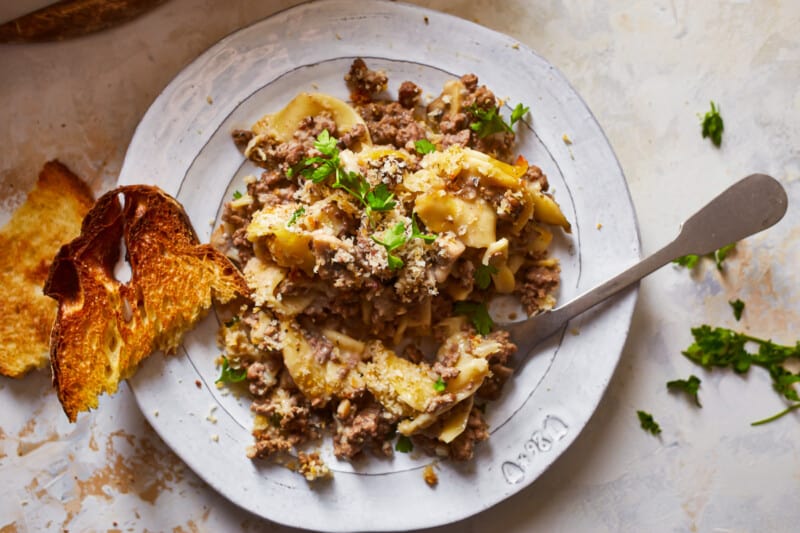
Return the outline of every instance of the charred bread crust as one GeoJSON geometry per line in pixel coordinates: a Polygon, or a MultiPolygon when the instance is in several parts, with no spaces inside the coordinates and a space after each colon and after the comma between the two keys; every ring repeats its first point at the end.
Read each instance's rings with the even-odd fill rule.
{"type": "Polygon", "coordinates": [[[172,354],[180,344],[183,334],[191,328],[211,306],[212,299],[223,303],[249,293],[245,280],[229,259],[209,245],[200,243],[182,206],[174,199],[156,187],[138,185],[118,187],[101,197],[84,220],[80,236],[61,248],[51,266],[44,293],[58,301],[59,308],[52,332],[50,354],[54,385],[65,412],[71,421],[75,421],[79,412],[97,407],[99,394],[116,392],[119,381],[132,375],[140,361],[157,349],[172,354]],[[114,270],[120,258],[123,242],[131,272],[129,281],[122,283],[114,277],[114,270]]]}
{"type": "Polygon", "coordinates": [[[7,225],[0,230],[0,283],[4,290],[0,298],[0,374],[18,379],[33,369],[46,366],[48,361],[49,334],[56,314],[56,304],[42,293],[42,286],[46,279],[54,255],[62,244],[79,234],[82,220],[94,202],[90,188],[64,165],[54,160],[44,165],[33,188],[22,205],[15,211],[7,225]]]}

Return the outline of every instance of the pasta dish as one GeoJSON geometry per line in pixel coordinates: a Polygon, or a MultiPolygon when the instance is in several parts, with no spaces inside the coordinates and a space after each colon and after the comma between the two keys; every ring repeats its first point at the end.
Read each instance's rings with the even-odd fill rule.
{"type": "Polygon", "coordinates": [[[300,93],[278,112],[266,115],[248,130],[234,131],[233,140],[248,159],[263,169],[262,175],[245,178],[246,190],[236,192],[225,206],[221,224],[211,241],[241,268],[251,292],[250,301],[230,309],[220,330],[222,382],[242,382],[252,397],[254,443],[247,453],[252,458],[300,459],[294,464],[308,480],[327,475],[328,469],[310,448],[324,435],[331,434],[335,457],[348,460],[366,451],[383,456],[415,448],[436,457],[468,461],[476,443],[489,438],[484,413],[512,373],[508,359],[516,350],[507,333],[494,327],[485,305],[496,294],[516,294],[529,315],[551,308],[559,281],[559,263],[547,253],[555,229],[570,230],[541,170],[514,152],[514,126],[528,111],[520,105],[504,120],[501,101],[471,73],[447,82],[439,95],[425,103],[420,87],[409,81],[400,84],[397,101],[387,97],[388,77],[357,59],[345,77],[351,103],[320,93],[300,93]]]}

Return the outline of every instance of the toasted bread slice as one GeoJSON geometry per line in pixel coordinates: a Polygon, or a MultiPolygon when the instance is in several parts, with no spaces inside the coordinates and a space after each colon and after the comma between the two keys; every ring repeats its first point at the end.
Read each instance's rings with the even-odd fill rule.
{"type": "Polygon", "coordinates": [[[82,220],[94,201],[89,187],[65,166],[56,160],[45,164],[34,187],[23,204],[14,212],[9,222],[0,231],[0,288],[0,373],[17,379],[32,369],[45,366],[48,360],[49,336],[58,305],[43,294],[42,289],[52,260],[61,245],[79,234],[82,220]]]}
{"type": "Polygon", "coordinates": [[[172,354],[180,344],[183,334],[193,326],[210,307],[213,299],[224,303],[249,292],[244,278],[225,256],[208,245],[200,244],[181,205],[158,188],[147,186],[123,186],[103,195],[87,215],[78,238],[61,248],[52,265],[44,292],[59,302],[58,314],[52,331],[50,353],[54,384],[65,412],[71,421],[75,421],[79,411],[97,407],[99,394],[116,392],[119,381],[132,375],[141,360],[157,349],[172,354]],[[132,277],[124,284],[114,277],[115,266],[120,258],[121,241],[125,246],[132,277]]]}

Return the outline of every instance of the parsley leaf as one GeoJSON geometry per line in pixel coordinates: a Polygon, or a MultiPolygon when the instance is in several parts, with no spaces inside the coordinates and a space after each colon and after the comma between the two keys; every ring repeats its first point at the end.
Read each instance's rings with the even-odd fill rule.
{"type": "Polygon", "coordinates": [[[729,253],[735,249],[737,243],[731,243],[719,249],[714,252],[714,259],[718,270],[721,271],[723,270],[723,262],[727,257],[729,253]]]}
{"type": "Polygon", "coordinates": [[[421,139],[414,142],[415,150],[419,154],[423,155],[437,151],[436,150],[436,146],[431,142],[427,139],[421,139]]]}
{"type": "Polygon", "coordinates": [[[236,200],[240,199],[243,196],[241,192],[237,190],[235,190],[232,195],[233,199],[236,200]]]}
{"type": "Polygon", "coordinates": [[[741,319],[742,313],[745,307],[745,303],[741,300],[737,298],[737,299],[728,302],[732,309],[734,317],[738,321],[741,319]]]}
{"type": "Polygon", "coordinates": [[[525,106],[524,107],[522,103],[518,103],[512,111],[510,119],[510,125],[513,127],[515,123],[522,119],[523,116],[529,112],[530,108],[525,106]]]}
{"type": "Polygon", "coordinates": [[[373,211],[388,211],[395,207],[394,194],[390,192],[386,184],[380,183],[378,186],[366,193],[367,209],[373,211]]]}
{"type": "Polygon", "coordinates": [[[719,109],[715,105],[714,101],[710,101],[711,110],[706,113],[702,121],[702,137],[705,138],[709,137],[715,146],[720,147],[722,139],[722,134],[724,130],[724,123],[722,118],[719,113],[719,109]]]}
{"type": "MultiPolygon", "coordinates": [[[[715,261],[716,266],[719,271],[723,271],[723,263],[727,257],[736,247],[736,243],[731,243],[707,255],[707,256],[715,261]]],[[[701,256],[693,254],[687,254],[689,255],[682,256],[672,261],[675,264],[691,269],[698,265],[701,256]]]]}
{"type": "Polygon", "coordinates": [[[470,128],[478,134],[479,138],[484,138],[490,135],[501,132],[513,132],[510,126],[504,121],[497,108],[493,108],[486,110],[473,105],[467,109],[477,119],[470,124],[470,128]]]}
{"type": "Polygon", "coordinates": [[[479,138],[484,138],[495,133],[504,132],[513,133],[512,126],[521,119],[525,114],[529,112],[529,108],[520,103],[513,108],[510,119],[510,124],[506,123],[499,113],[499,108],[483,109],[474,104],[466,109],[476,120],[470,123],[471,129],[478,134],[479,138]]]}
{"type": "Polygon", "coordinates": [[[393,271],[401,268],[404,264],[403,260],[391,252],[403,245],[407,240],[405,224],[400,222],[391,228],[383,232],[383,241],[371,235],[372,240],[378,244],[382,245],[386,249],[388,265],[393,271]]]}
{"type": "Polygon", "coordinates": [[[485,336],[489,334],[494,324],[484,303],[465,301],[456,303],[453,310],[457,314],[466,315],[470,320],[478,333],[485,336]]]}
{"type": "Polygon", "coordinates": [[[446,384],[442,377],[439,377],[435,383],[434,383],[433,387],[436,392],[441,393],[445,391],[446,389],[446,384]]]}
{"type": "Polygon", "coordinates": [[[237,314],[229,320],[224,323],[225,327],[229,328],[236,324],[236,323],[240,322],[240,318],[237,314]]]}
{"type": "Polygon", "coordinates": [[[425,234],[421,232],[416,221],[416,217],[414,213],[412,213],[411,220],[411,239],[418,238],[422,239],[426,243],[431,244],[436,238],[436,234],[425,234]]]}
{"type": "Polygon", "coordinates": [[[697,264],[700,258],[698,255],[692,254],[687,254],[689,255],[682,256],[672,261],[675,264],[685,267],[689,269],[693,269],[697,264]]]}
{"type": "Polygon", "coordinates": [[[286,224],[286,227],[289,227],[293,225],[297,222],[297,219],[305,214],[305,208],[302,206],[295,210],[286,224]]]}
{"type": "Polygon", "coordinates": [[[330,135],[329,131],[325,128],[317,137],[314,143],[314,147],[325,156],[331,157],[338,156],[338,150],[337,146],[338,140],[334,137],[330,135]]]}
{"type": "Polygon", "coordinates": [[[660,427],[651,414],[641,410],[638,410],[637,413],[640,423],[642,429],[649,432],[654,435],[657,435],[661,433],[660,427]]]}
{"type": "MultiPolygon", "coordinates": [[[[768,371],[772,379],[773,389],[790,402],[800,402],[800,396],[796,387],[800,380],[800,372],[794,373],[782,366],[788,359],[800,357],[800,340],[793,346],[778,345],[769,340],[765,340],[724,328],[703,325],[691,330],[695,340],[682,354],[694,362],[707,368],[717,367],[730,368],[735,372],[741,374],[747,372],[751,366],[760,366],[768,371]],[[758,351],[750,352],[745,348],[749,345],[755,345],[758,351]]],[[[760,422],[773,421],[777,416],[760,422]]]]}
{"type": "Polygon", "coordinates": [[[474,278],[475,278],[475,282],[479,289],[486,290],[490,285],[492,280],[491,275],[498,273],[498,269],[494,266],[490,265],[479,264],[475,271],[474,278]]]}
{"type": "Polygon", "coordinates": [[[778,419],[796,409],[800,408],[800,403],[796,403],[791,405],[784,410],[776,414],[764,419],[751,423],[751,426],[756,426],[763,425],[778,419]]]}
{"type": "Polygon", "coordinates": [[[701,382],[699,378],[694,375],[692,375],[686,380],[681,379],[670,381],[666,383],[668,390],[673,391],[682,391],[691,396],[698,407],[702,407],[698,396],[698,392],[701,382]]]}
{"type": "Polygon", "coordinates": [[[399,435],[395,447],[396,451],[404,453],[410,453],[413,449],[413,444],[409,437],[403,435],[399,435]]]}
{"type": "Polygon", "coordinates": [[[372,237],[373,241],[385,247],[388,253],[405,244],[407,238],[405,232],[406,230],[404,222],[398,222],[395,226],[383,232],[383,241],[373,236],[372,237]]]}
{"type": "Polygon", "coordinates": [[[220,377],[214,383],[236,383],[245,380],[247,375],[247,369],[244,368],[236,369],[230,367],[228,360],[225,356],[222,356],[222,368],[220,377]]]}

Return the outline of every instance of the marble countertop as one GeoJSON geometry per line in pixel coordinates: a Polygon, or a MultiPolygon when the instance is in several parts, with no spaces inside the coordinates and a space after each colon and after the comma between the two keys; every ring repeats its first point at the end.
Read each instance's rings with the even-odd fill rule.
{"type": "MultiPolygon", "coordinates": [[[[605,130],[625,172],[638,217],[644,254],[653,252],[674,236],[681,221],[736,179],[757,171],[779,178],[789,194],[789,213],[777,227],[740,243],[721,274],[710,262],[693,272],[668,265],[642,282],[630,335],[617,370],[598,409],[575,443],[531,486],[493,508],[464,521],[430,531],[704,531],[727,532],[796,530],[800,514],[796,501],[800,480],[799,411],[759,428],[749,424],[783,409],[785,404],[771,388],[770,376],[758,367],[742,377],[727,371],[710,372],[695,366],[680,354],[692,341],[690,328],[704,323],[729,327],[791,345],[800,338],[800,160],[800,3],[793,1],[550,1],[426,0],[413,3],[463,17],[508,34],[535,50],[560,69],[586,101],[605,130]],[[701,137],[699,115],[708,109],[710,99],[718,103],[726,125],[721,149],[701,137]],[[702,410],[667,391],[664,382],[694,374],[701,378],[702,410]],[[643,432],[635,414],[639,408],[654,414],[663,431],[658,438],[643,432]],[[740,323],[734,319],[727,301],[739,298],[748,304],[740,323]]],[[[228,33],[298,2],[227,0],[172,0],[129,23],[104,32],[60,43],[0,46],[0,210],[5,218],[23,199],[45,160],[59,158],[100,192],[113,186],[137,123],[158,93],[188,62],[228,33]]],[[[212,491],[172,453],[145,422],[127,386],[75,425],[66,422],[45,371],[18,380],[0,379],[0,532],[52,530],[294,531],[247,514],[212,491]]]]}

